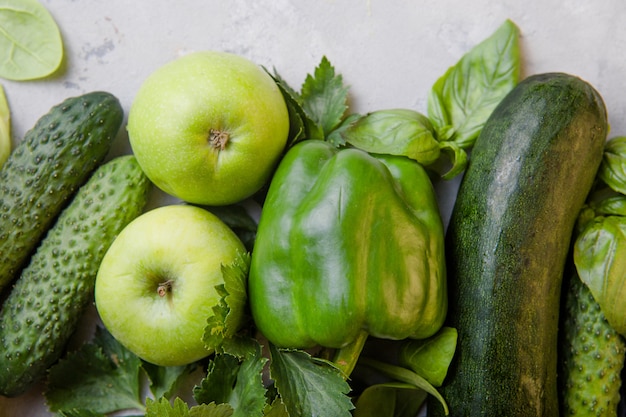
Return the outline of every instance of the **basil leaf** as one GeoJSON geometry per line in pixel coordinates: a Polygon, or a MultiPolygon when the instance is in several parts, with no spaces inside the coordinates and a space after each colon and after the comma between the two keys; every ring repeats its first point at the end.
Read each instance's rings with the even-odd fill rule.
{"type": "Polygon", "coordinates": [[[602,162],[598,171],[598,177],[612,189],[622,194],[626,194],[626,137],[615,137],[606,142],[602,162]]]}
{"type": "Polygon", "coordinates": [[[0,84],[0,168],[7,161],[11,151],[11,126],[10,111],[3,87],[0,84]]]}
{"type": "Polygon", "coordinates": [[[440,151],[439,143],[434,136],[434,130],[428,118],[418,112],[407,109],[391,109],[375,111],[361,117],[352,123],[342,134],[346,142],[367,152],[374,153],[406,156],[424,165],[430,165],[439,159],[440,151]]]}
{"type": "Polygon", "coordinates": [[[446,73],[435,82],[428,97],[428,115],[436,129],[439,140],[452,140],[464,149],[472,146],[486,121],[496,106],[517,83],[519,79],[520,69],[519,30],[512,21],[506,20],[491,36],[473,48],[461,58],[459,62],[448,69],[446,73]]]}
{"type": "Polygon", "coordinates": [[[399,355],[399,361],[400,365],[409,368],[422,377],[435,387],[441,386],[446,375],[456,349],[457,339],[457,329],[449,327],[443,327],[433,336],[426,339],[407,340],[401,344],[399,355]]]}
{"type": "Polygon", "coordinates": [[[427,399],[427,395],[426,391],[421,390],[410,384],[398,382],[371,385],[364,390],[358,398],[356,402],[356,407],[353,413],[353,417],[415,417],[418,413],[427,399]]]}
{"type": "Polygon", "coordinates": [[[0,0],[0,77],[12,80],[30,80],[44,77],[49,75],[59,68],[63,57],[63,43],[59,29],[54,19],[42,4],[36,0],[0,0]]]}
{"type": "Polygon", "coordinates": [[[620,334],[626,336],[626,218],[619,216],[601,216],[591,220],[575,241],[574,250],[574,263],[581,279],[589,288],[594,298],[600,306],[609,324],[620,334]]]}

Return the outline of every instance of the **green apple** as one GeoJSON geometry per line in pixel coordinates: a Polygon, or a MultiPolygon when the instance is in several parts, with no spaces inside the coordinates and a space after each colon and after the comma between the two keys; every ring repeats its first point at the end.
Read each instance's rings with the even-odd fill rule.
{"type": "Polygon", "coordinates": [[[247,59],[235,54],[212,51],[201,51],[185,55],[158,68],[143,82],[130,108],[127,127],[131,147],[139,163],[152,182],[165,192],[187,202],[205,205],[225,205],[244,200],[259,190],[269,179],[285,147],[289,131],[289,115],[284,99],[275,81],[264,69],[247,59]]]}
{"type": "Polygon", "coordinates": [[[187,364],[205,357],[211,353],[205,346],[202,339],[208,318],[213,315],[212,307],[218,304],[220,296],[214,287],[223,283],[222,265],[231,265],[238,256],[246,251],[243,244],[232,230],[218,218],[204,209],[184,204],[176,204],[156,208],[146,212],[131,222],[116,238],[103,259],[96,278],[95,289],[95,300],[96,308],[104,326],[120,343],[144,360],[162,366],[171,366],[187,364]]]}

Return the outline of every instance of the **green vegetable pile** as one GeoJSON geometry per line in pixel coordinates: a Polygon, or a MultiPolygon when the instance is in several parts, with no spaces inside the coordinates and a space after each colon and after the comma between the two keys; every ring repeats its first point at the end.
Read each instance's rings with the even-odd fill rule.
{"type": "MultiPolygon", "coordinates": [[[[24,232],[36,247],[10,247],[25,256],[20,261],[6,261],[0,279],[5,285],[0,312],[0,392],[16,397],[41,381],[49,411],[65,417],[102,417],[121,412],[138,416],[237,416],[416,417],[425,407],[447,415],[462,414],[455,406],[466,398],[449,398],[446,386],[457,364],[465,322],[451,320],[449,285],[445,228],[435,193],[438,183],[463,175],[472,164],[471,151],[497,107],[520,85],[521,65],[518,28],[508,19],[489,37],[466,53],[435,82],[429,93],[426,115],[411,109],[382,109],[365,114],[352,113],[348,105],[349,89],[326,56],[295,90],[275,70],[272,75],[288,106],[290,121],[289,144],[269,184],[252,198],[262,209],[258,223],[241,204],[204,208],[219,216],[240,238],[250,253],[222,269],[224,284],[217,289],[222,297],[207,322],[202,342],[214,352],[209,357],[184,366],[158,366],[141,359],[118,342],[103,326],[97,326],[93,338],[69,349],[67,343],[93,295],[94,280],[100,260],[116,234],[144,210],[150,185],[131,154],[106,161],[109,141],[117,134],[122,118],[113,96],[96,92],[67,100],[47,113],[13,151],[4,145],[11,140],[9,110],[3,93],[0,102],[0,205],[14,216],[0,226],[0,236],[10,236],[24,211],[42,210],[40,205],[28,206],[5,183],[23,182],[32,202],[46,193],[27,180],[41,160],[57,162],[49,177],[59,177],[58,167],[71,159],[49,144],[64,134],[64,143],[94,137],[104,143],[97,156],[90,146],[91,169],[70,165],[62,180],[75,182],[56,202],[48,223],[24,232]],[[102,94],[111,102],[97,118],[92,115],[69,117],[60,108],[93,105],[92,98],[102,94]],[[47,153],[35,162],[24,156],[31,147],[47,153]]],[[[618,137],[606,143],[603,161],[572,238],[573,248],[566,271],[561,322],[566,331],[559,335],[559,401],[564,412],[574,415],[616,415],[625,347],[622,336],[626,333],[622,253],[626,239],[626,138],[618,137]]],[[[19,43],[15,45],[14,66],[0,67],[2,78],[23,79],[46,76],[58,68],[59,42],[35,64],[20,55],[19,43]]],[[[26,14],[40,30],[29,32],[29,37],[59,41],[46,14],[34,7],[26,14]]],[[[0,258],[15,258],[0,242],[0,258]]],[[[10,13],[0,8],[0,19],[10,13]]],[[[22,231],[11,238],[18,243],[22,231]]]]}

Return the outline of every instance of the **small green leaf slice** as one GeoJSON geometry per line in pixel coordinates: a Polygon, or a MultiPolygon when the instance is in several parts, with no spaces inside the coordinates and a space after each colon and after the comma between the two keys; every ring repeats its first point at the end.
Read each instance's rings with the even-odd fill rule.
{"type": "Polygon", "coordinates": [[[9,157],[11,150],[11,119],[10,110],[3,87],[0,84],[0,169],[9,157]]]}
{"type": "Polygon", "coordinates": [[[203,404],[190,407],[182,399],[177,397],[172,404],[168,399],[162,397],[156,400],[149,398],[146,401],[146,412],[145,417],[229,417],[233,415],[233,410],[228,404],[203,404]]]}
{"type": "Polygon", "coordinates": [[[42,78],[51,74],[59,68],[63,58],[63,43],[59,28],[53,17],[43,5],[36,0],[0,0],[0,77],[18,81],[42,78]]]}
{"type": "Polygon", "coordinates": [[[622,194],[626,194],[626,137],[621,136],[612,138],[606,142],[603,155],[603,159],[598,171],[598,177],[613,190],[622,194]]]}

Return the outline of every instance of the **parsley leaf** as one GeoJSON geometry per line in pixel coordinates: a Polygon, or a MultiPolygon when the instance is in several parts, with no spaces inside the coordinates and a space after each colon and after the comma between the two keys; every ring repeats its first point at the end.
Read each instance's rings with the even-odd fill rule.
{"type": "Polygon", "coordinates": [[[234,410],[233,417],[262,417],[265,404],[265,389],[262,379],[262,371],[267,359],[262,357],[260,347],[257,343],[257,350],[255,354],[247,357],[241,361],[231,354],[217,354],[208,367],[207,376],[201,381],[200,385],[194,388],[194,399],[201,404],[207,404],[213,402],[218,404],[227,403],[231,405],[234,410]]]}
{"type": "Polygon", "coordinates": [[[154,397],[157,398],[163,397],[170,398],[174,396],[175,392],[181,384],[197,367],[197,363],[193,363],[188,365],[178,366],[160,366],[142,361],[142,367],[148,376],[150,383],[150,390],[154,397]]]}
{"type": "Polygon", "coordinates": [[[203,340],[208,349],[218,352],[243,350],[241,356],[250,352],[241,346],[237,333],[247,321],[246,317],[247,299],[247,279],[250,262],[250,253],[240,254],[233,263],[222,267],[222,273],[225,283],[216,287],[221,297],[219,304],[213,307],[213,315],[207,321],[203,340]]]}
{"type": "Polygon", "coordinates": [[[217,405],[213,403],[209,404],[205,404],[189,407],[183,400],[177,397],[172,404],[166,398],[162,398],[155,400],[148,398],[146,401],[146,413],[145,417],[229,417],[233,415],[233,410],[229,405],[225,404],[217,405]]]}
{"type": "Polygon", "coordinates": [[[279,349],[270,344],[271,361],[270,366],[270,373],[275,382],[277,390],[281,397],[291,417],[310,416],[343,416],[350,417],[353,404],[347,395],[350,390],[350,386],[344,379],[340,371],[327,361],[313,357],[304,351],[279,349]]]}
{"type": "Polygon", "coordinates": [[[136,409],[143,410],[144,406],[140,396],[140,380],[141,360],[121,345],[103,327],[97,327],[93,342],[84,345],[78,350],[71,353],[52,367],[49,371],[48,380],[48,387],[45,393],[46,400],[51,411],[79,409],[89,410],[94,413],[107,413],[127,409],[136,409]]]}
{"type": "Polygon", "coordinates": [[[341,75],[335,73],[335,69],[330,63],[328,59],[324,56],[320,64],[316,67],[313,75],[308,74],[302,86],[301,94],[302,106],[307,115],[318,124],[321,128],[325,137],[329,135],[333,130],[339,126],[347,109],[348,88],[343,85],[343,80],[341,75]]]}

